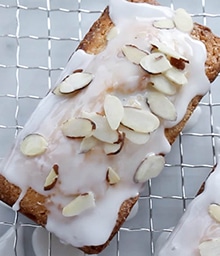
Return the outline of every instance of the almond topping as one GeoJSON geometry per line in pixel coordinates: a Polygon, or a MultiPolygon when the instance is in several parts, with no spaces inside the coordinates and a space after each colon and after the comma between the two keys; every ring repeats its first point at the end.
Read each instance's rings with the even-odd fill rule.
{"type": "Polygon", "coordinates": [[[188,81],[185,75],[182,71],[175,68],[172,68],[170,69],[163,74],[167,77],[165,78],[167,78],[171,81],[178,85],[183,85],[188,83],[188,81]]]}
{"type": "Polygon", "coordinates": [[[139,65],[141,60],[143,57],[147,56],[147,53],[141,50],[135,46],[133,45],[125,45],[124,47],[123,45],[122,51],[123,53],[129,61],[135,64],[139,65]]]}
{"type": "Polygon", "coordinates": [[[120,135],[119,140],[118,142],[113,144],[107,143],[104,144],[104,151],[106,155],[113,155],[118,154],[121,150],[124,144],[124,140],[125,136],[124,133],[121,133],[121,137],[120,135]]]}
{"type": "Polygon", "coordinates": [[[142,58],[140,62],[141,67],[149,73],[152,74],[158,74],[162,73],[166,71],[172,67],[170,63],[164,54],[159,52],[154,52],[156,53],[152,53],[142,58]]]}
{"type": "Polygon", "coordinates": [[[153,26],[160,29],[172,29],[176,26],[175,25],[172,19],[166,18],[164,19],[156,20],[153,22],[153,26]]]}
{"type": "Polygon", "coordinates": [[[93,132],[92,135],[99,140],[104,142],[111,143],[116,143],[119,141],[119,137],[120,135],[118,131],[114,130],[112,130],[108,123],[107,119],[106,117],[94,112],[89,113],[87,112],[82,112],[82,116],[85,118],[87,118],[96,124],[96,128],[93,132]]]}
{"type": "Polygon", "coordinates": [[[105,115],[110,126],[112,130],[116,130],[119,126],[124,114],[124,109],[120,99],[115,96],[109,95],[108,94],[105,98],[104,103],[104,107],[105,115]]]}
{"type": "Polygon", "coordinates": [[[89,73],[83,72],[77,72],[75,73],[74,73],[69,76],[59,85],[59,89],[60,93],[65,94],[73,93],[74,92],[84,88],[90,84],[93,79],[93,75],[89,73]]]}
{"type": "Polygon", "coordinates": [[[95,123],[88,119],[82,118],[71,118],[63,123],[61,129],[64,135],[71,138],[82,138],[88,136],[90,136],[92,132],[96,127],[95,123]]]}
{"type": "Polygon", "coordinates": [[[211,204],[210,206],[209,204],[208,212],[209,214],[212,218],[214,220],[219,223],[220,223],[220,205],[216,204],[211,204]]]}
{"type": "Polygon", "coordinates": [[[149,140],[150,136],[148,133],[143,133],[137,132],[133,130],[129,129],[129,128],[122,125],[119,128],[119,130],[125,134],[125,136],[127,139],[135,144],[142,145],[140,144],[144,144],[149,140]]]}
{"type": "Polygon", "coordinates": [[[45,181],[44,185],[44,189],[45,191],[50,190],[54,187],[58,179],[58,173],[59,175],[58,171],[59,167],[57,164],[55,164],[50,171],[45,181]]]}
{"type": "Polygon", "coordinates": [[[112,28],[111,28],[107,35],[106,39],[109,41],[115,38],[119,33],[119,31],[117,27],[115,26],[112,28]]]}
{"type": "Polygon", "coordinates": [[[32,157],[37,156],[42,154],[46,151],[48,147],[48,143],[44,137],[42,135],[38,134],[31,134],[27,136],[26,136],[21,143],[20,148],[21,152],[26,156],[28,156],[32,157]]]}
{"type": "Polygon", "coordinates": [[[212,239],[205,241],[201,243],[200,242],[199,248],[200,256],[219,256],[220,248],[220,238],[215,238],[217,239],[212,239]]]}
{"type": "Polygon", "coordinates": [[[193,29],[193,22],[192,18],[185,10],[180,8],[175,11],[174,20],[174,22],[176,26],[176,28],[183,32],[190,33],[193,29]]]}
{"type": "Polygon", "coordinates": [[[186,65],[185,63],[186,63],[183,59],[179,59],[172,57],[171,56],[170,61],[171,65],[176,68],[180,70],[184,70],[186,65]]]}
{"type": "Polygon", "coordinates": [[[71,217],[76,216],[91,208],[94,208],[95,206],[95,198],[93,193],[91,192],[90,192],[80,195],[77,197],[67,205],[63,208],[62,212],[63,216],[67,217],[71,217]]]}
{"type": "Polygon", "coordinates": [[[86,137],[82,139],[80,146],[79,154],[80,153],[86,153],[93,149],[98,143],[98,141],[95,137],[91,136],[90,137],[86,137]]]}
{"type": "Polygon", "coordinates": [[[144,159],[138,167],[137,169],[134,177],[134,181],[138,183],[143,183],[150,179],[155,177],[158,176],[163,169],[165,164],[165,160],[163,156],[159,155],[150,155],[145,159],[144,159]]]}
{"type": "Polygon", "coordinates": [[[151,75],[150,78],[150,82],[154,88],[162,93],[166,94],[167,95],[172,95],[176,94],[177,90],[177,88],[175,84],[174,84],[170,81],[163,76],[165,75],[151,75]]]}
{"type": "Polygon", "coordinates": [[[177,117],[177,113],[175,107],[171,101],[163,94],[159,92],[149,92],[147,96],[148,100],[148,103],[151,110],[154,114],[166,120],[173,121],[175,121],[177,117]]]}
{"type": "Polygon", "coordinates": [[[127,127],[137,132],[144,133],[148,133],[152,132],[158,128],[160,124],[160,122],[158,118],[150,112],[149,111],[141,110],[136,108],[130,107],[125,107],[124,110],[124,116],[122,120],[122,124],[127,127]]]}
{"type": "Polygon", "coordinates": [[[115,185],[116,184],[120,181],[120,177],[119,176],[115,171],[113,168],[109,167],[108,166],[107,175],[106,173],[106,178],[107,182],[111,185],[115,185]]]}

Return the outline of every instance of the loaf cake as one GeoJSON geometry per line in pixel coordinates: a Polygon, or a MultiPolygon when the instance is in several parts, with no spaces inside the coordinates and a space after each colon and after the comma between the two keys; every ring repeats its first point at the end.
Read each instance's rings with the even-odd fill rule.
{"type": "Polygon", "coordinates": [[[165,162],[164,156],[169,152],[173,143],[202,97],[210,89],[210,84],[220,71],[219,55],[220,49],[220,40],[206,27],[193,23],[189,14],[183,8],[174,11],[167,7],[160,6],[153,0],[110,0],[109,5],[87,34],[71,57],[55,86],[40,103],[23,129],[19,134],[11,151],[2,164],[0,170],[0,199],[40,224],[53,233],[62,241],[81,249],[88,254],[99,253],[105,248],[124,222],[139,196],[147,180],[156,177],[163,169],[165,162]]]}
{"type": "Polygon", "coordinates": [[[218,256],[220,253],[220,205],[219,194],[220,172],[220,166],[218,162],[218,165],[214,167],[212,171],[207,179],[201,187],[198,194],[194,200],[190,203],[186,211],[180,220],[178,224],[167,240],[159,251],[155,256],[163,256],[167,255],[174,256],[183,256],[187,255],[194,256],[218,256]]]}

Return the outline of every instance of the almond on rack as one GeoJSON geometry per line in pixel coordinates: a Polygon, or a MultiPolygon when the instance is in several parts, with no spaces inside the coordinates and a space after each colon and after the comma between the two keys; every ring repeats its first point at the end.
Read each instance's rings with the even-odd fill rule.
{"type": "Polygon", "coordinates": [[[120,181],[120,177],[119,176],[116,172],[112,167],[108,167],[107,173],[106,174],[106,178],[107,182],[111,185],[115,185],[116,184],[120,181]]]}
{"type": "Polygon", "coordinates": [[[193,22],[192,18],[184,9],[180,8],[175,11],[175,14],[173,19],[176,27],[176,28],[183,32],[190,33],[193,29],[193,22]]]}
{"type": "Polygon", "coordinates": [[[93,75],[91,73],[81,72],[76,72],[67,77],[59,86],[59,90],[61,94],[67,94],[72,93],[79,90],[84,88],[90,84],[93,79],[93,75]]]}
{"type": "Polygon", "coordinates": [[[148,133],[152,132],[158,128],[160,124],[160,122],[158,118],[149,111],[144,110],[135,108],[133,107],[124,107],[124,115],[121,123],[125,126],[137,132],[144,133],[148,133]]]}
{"type": "Polygon", "coordinates": [[[143,133],[137,132],[133,130],[129,129],[129,128],[122,125],[119,128],[119,130],[125,134],[125,138],[127,138],[127,139],[135,144],[138,144],[139,145],[147,143],[148,139],[149,141],[150,135],[149,133],[143,133]]]}
{"type": "Polygon", "coordinates": [[[167,78],[174,83],[178,85],[183,85],[188,83],[187,77],[186,76],[184,72],[180,70],[173,67],[174,68],[172,68],[168,70],[164,73],[165,77],[167,78]]]}
{"type": "Polygon", "coordinates": [[[96,127],[95,123],[88,119],[84,118],[73,118],[69,119],[62,124],[61,129],[64,135],[71,138],[82,138],[88,136],[90,136],[92,132],[96,127]]]}
{"type": "Polygon", "coordinates": [[[63,208],[62,212],[63,216],[67,217],[71,217],[76,216],[91,208],[94,208],[95,206],[95,198],[93,192],[87,192],[89,193],[82,194],[76,197],[76,198],[63,208]]]}
{"type": "Polygon", "coordinates": [[[92,135],[99,140],[103,142],[110,143],[116,143],[119,141],[120,135],[118,131],[116,130],[112,130],[111,127],[110,127],[106,117],[94,112],[82,112],[82,117],[86,118],[90,120],[95,123],[96,127],[95,131],[94,129],[92,135]]]}
{"type": "Polygon", "coordinates": [[[124,109],[120,99],[118,97],[111,95],[107,94],[104,101],[104,107],[105,115],[110,126],[112,130],[116,130],[119,126],[124,114],[124,109]]]}
{"type": "Polygon", "coordinates": [[[163,75],[151,75],[150,78],[150,82],[154,88],[162,93],[163,93],[167,95],[172,95],[176,94],[177,90],[177,86],[174,84],[163,75]]]}
{"type": "Polygon", "coordinates": [[[23,140],[20,145],[20,149],[22,153],[26,156],[32,157],[37,156],[42,154],[46,151],[48,147],[48,143],[44,137],[42,135],[38,134],[29,134],[31,135],[27,135],[23,140]]]}
{"type": "Polygon", "coordinates": [[[122,47],[122,51],[123,53],[129,61],[135,64],[139,65],[142,58],[148,55],[147,53],[141,50],[137,47],[133,45],[126,45],[122,47]]]}
{"type": "Polygon", "coordinates": [[[212,203],[214,204],[209,205],[208,212],[211,218],[217,222],[218,223],[220,223],[220,205],[216,204],[212,203]]]}
{"type": "Polygon", "coordinates": [[[138,167],[135,174],[134,179],[135,182],[139,183],[143,183],[150,179],[155,177],[158,176],[163,169],[165,164],[165,160],[163,156],[159,155],[150,155],[145,159],[144,159],[138,167]]]}
{"type": "Polygon", "coordinates": [[[172,67],[170,63],[164,54],[159,52],[154,52],[142,58],[140,62],[141,67],[149,73],[152,74],[160,74],[166,71],[172,67]]]}
{"type": "Polygon", "coordinates": [[[153,22],[153,26],[156,28],[163,29],[172,29],[176,26],[175,25],[172,19],[167,18],[163,19],[156,20],[153,22]]]}
{"type": "Polygon", "coordinates": [[[50,190],[54,187],[58,179],[58,173],[59,175],[58,169],[59,171],[59,166],[56,164],[55,164],[50,171],[47,177],[46,178],[44,185],[44,189],[45,191],[50,190]]]}
{"type": "Polygon", "coordinates": [[[220,248],[220,238],[215,238],[217,239],[212,239],[205,241],[201,243],[200,242],[199,248],[200,256],[219,256],[220,248]]]}
{"type": "Polygon", "coordinates": [[[153,113],[158,116],[166,120],[173,121],[175,121],[177,117],[177,113],[175,107],[171,101],[163,94],[159,92],[149,92],[147,96],[147,100],[150,108],[153,113]]]}

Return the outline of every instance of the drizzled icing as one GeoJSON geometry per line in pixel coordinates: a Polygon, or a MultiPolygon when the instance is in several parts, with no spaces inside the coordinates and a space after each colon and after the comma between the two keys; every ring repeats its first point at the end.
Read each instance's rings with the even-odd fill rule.
{"type": "Polygon", "coordinates": [[[164,135],[164,129],[175,125],[182,119],[189,103],[197,95],[202,95],[206,93],[209,87],[209,82],[205,75],[204,66],[206,55],[205,47],[202,43],[192,39],[188,34],[180,32],[176,29],[166,30],[155,29],[152,25],[153,20],[165,17],[172,17],[173,13],[170,8],[132,3],[121,0],[110,0],[110,17],[120,33],[116,37],[109,41],[105,49],[97,55],[90,55],[81,50],[75,51],[57,83],[57,86],[66,76],[71,74],[74,70],[81,69],[94,75],[94,79],[89,86],[72,97],[58,96],[50,93],[41,102],[18,137],[14,148],[1,169],[4,176],[12,183],[18,186],[25,192],[29,186],[39,193],[49,197],[46,205],[49,210],[46,228],[56,234],[61,240],[78,247],[86,245],[99,245],[105,243],[108,239],[115,225],[120,206],[125,200],[138,195],[143,185],[134,182],[134,174],[141,161],[149,154],[167,154],[170,150],[170,145],[164,135]],[[150,42],[153,38],[167,45],[189,60],[190,64],[186,68],[188,83],[179,90],[175,98],[171,98],[177,110],[177,120],[172,122],[160,120],[160,127],[150,135],[149,141],[143,145],[137,145],[126,140],[120,153],[113,156],[107,156],[99,146],[85,154],[79,154],[80,141],[64,137],[60,128],[63,122],[69,118],[80,115],[83,111],[90,112],[103,112],[103,101],[108,92],[117,96],[125,105],[131,102],[138,104],[144,109],[148,109],[146,102],[146,90],[141,84],[140,78],[146,73],[140,67],[129,62],[121,53],[121,48],[126,44],[135,45],[141,49],[149,51],[151,47],[150,42]],[[86,193],[92,191],[96,199],[96,206],[77,216],[67,218],[62,215],[62,210],[76,195],[86,193]],[[20,151],[20,144],[24,137],[35,132],[46,137],[49,146],[46,152],[39,156],[29,158],[24,156],[20,151]],[[59,164],[59,177],[56,186],[50,191],[44,191],[44,183],[49,171],[54,164],[59,164]],[[121,179],[115,186],[109,186],[106,182],[106,172],[109,166],[116,170],[121,179]]]}

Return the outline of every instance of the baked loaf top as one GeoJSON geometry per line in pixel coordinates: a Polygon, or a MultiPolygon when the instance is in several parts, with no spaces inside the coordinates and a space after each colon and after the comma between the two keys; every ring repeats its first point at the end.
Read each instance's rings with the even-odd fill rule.
{"type": "Polygon", "coordinates": [[[157,256],[163,256],[167,255],[176,256],[186,256],[184,255],[196,256],[219,255],[220,245],[220,205],[219,194],[220,172],[220,166],[218,162],[218,165],[214,167],[208,178],[202,187],[200,193],[189,205],[186,211],[182,217],[172,233],[160,250],[157,256]]]}
{"type": "Polygon", "coordinates": [[[194,29],[190,16],[183,10],[173,11],[166,7],[155,6],[144,3],[132,3],[121,0],[111,0],[110,5],[85,38],[70,59],[55,88],[43,99],[18,137],[12,151],[1,167],[0,185],[1,199],[27,215],[57,235],[61,240],[81,248],[88,253],[97,253],[106,246],[108,241],[117,231],[129,213],[145,183],[149,179],[159,175],[165,164],[164,155],[170,151],[171,145],[189,117],[201,97],[208,91],[210,83],[219,71],[213,52],[200,41],[193,39],[190,33],[207,43],[205,32],[215,41],[219,42],[208,29],[196,25],[194,29]],[[182,18],[185,22],[179,22],[182,18]]]}

